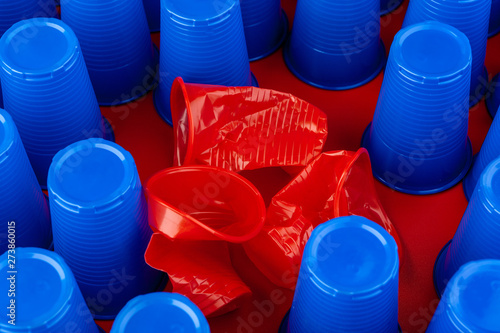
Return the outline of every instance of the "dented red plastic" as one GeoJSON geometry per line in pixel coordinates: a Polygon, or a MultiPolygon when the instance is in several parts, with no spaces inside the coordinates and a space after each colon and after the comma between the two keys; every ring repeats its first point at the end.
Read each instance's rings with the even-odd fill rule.
{"type": "Polygon", "coordinates": [[[175,149],[174,162],[175,166],[198,164],[212,165],[236,172],[274,166],[304,166],[321,153],[327,134],[327,119],[325,114],[318,108],[290,94],[253,87],[227,87],[184,83],[180,77],[173,82],[171,93],[171,107],[174,127],[175,149]]]}

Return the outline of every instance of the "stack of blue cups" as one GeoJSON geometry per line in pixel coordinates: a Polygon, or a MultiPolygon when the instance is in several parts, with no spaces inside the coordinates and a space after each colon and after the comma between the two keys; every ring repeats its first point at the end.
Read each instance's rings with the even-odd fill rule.
{"type": "Polygon", "coordinates": [[[161,0],[143,0],[143,3],[148,23],[150,31],[151,32],[158,32],[160,31],[161,13],[160,6],[161,0]]]}
{"type": "Polygon", "coordinates": [[[62,20],[72,28],[79,40],[88,70],[98,101],[100,105],[115,105],[124,103],[134,100],[143,96],[157,84],[156,75],[157,70],[158,56],[152,42],[142,0],[73,0],[63,2],[61,6],[62,20]]]}
{"type": "Polygon", "coordinates": [[[474,160],[473,166],[463,181],[464,192],[468,200],[470,200],[477,183],[483,171],[488,165],[492,161],[500,156],[500,117],[495,117],[479,152],[476,156],[474,160]]]}
{"type": "Polygon", "coordinates": [[[434,282],[437,294],[440,296],[444,291],[447,283],[462,265],[471,261],[483,259],[500,259],[500,157],[496,157],[483,171],[470,199],[469,203],[456,232],[452,240],[446,244],[439,254],[434,267],[434,282]]]}
{"type": "Polygon", "coordinates": [[[364,133],[362,145],[369,151],[374,175],[387,186],[402,192],[414,194],[428,194],[443,191],[455,185],[465,176],[472,162],[472,151],[470,142],[467,137],[471,51],[467,37],[457,29],[443,23],[427,21],[402,29],[395,37],[391,49],[382,87],[372,123],[364,133]]]}
{"type": "Polygon", "coordinates": [[[98,333],[99,329],[93,320],[92,316],[84,301],[74,277],[70,269],[61,257],[56,253],[37,248],[18,248],[13,253],[7,252],[0,257],[0,270],[2,277],[0,284],[4,292],[1,297],[3,310],[8,313],[0,316],[0,331],[5,333],[44,332],[65,332],[98,333]],[[15,256],[15,265],[10,259],[15,256]]]}
{"type": "Polygon", "coordinates": [[[159,292],[146,295],[138,296],[127,303],[125,307],[119,313],[114,322],[111,333],[163,332],[210,333],[210,329],[207,321],[200,309],[186,297],[182,295],[174,293],[159,292]]]}
{"type": "Polygon", "coordinates": [[[53,156],[61,149],[74,142],[91,137],[100,137],[113,138],[112,130],[108,128],[99,108],[76,36],[66,24],[56,19],[30,19],[15,24],[4,34],[0,41],[1,76],[5,109],[10,113],[16,124],[33,168],[40,184],[46,186],[48,170],[53,156]]]}
{"type": "Polygon", "coordinates": [[[0,196],[0,220],[4,224],[0,233],[0,253],[5,252],[11,243],[10,249],[15,246],[30,247],[50,248],[52,243],[52,233],[47,202],[38,183],[25,151],[13,120],[8,113],[0,109],[0,186],[2,190],[0,196]]]}
{"type": "Polygon", "coordinates": [[[381,8],[380,9],[381,15],[385,15],[390,13],[396,9],[402,4],[403,0],[381,0],[380,3],[381,8]]]}
{"type": "Polygon", "coordinates": [[[284,48],[284,60],[291,72],[301,80],[309,84],[320,88],[334,90],[350,89],[362,85],[376,77],[385,65],[385,48],[380,38],[380,0],[343,0],[339,1],[321,0],[316,1],[298,0],[291,36],[284,48]]]}
{"type": "Polygon", "coordinates": [[[470,42],[472,53],[470,96],[469,102],[471,107],[479,102],[484,95],[488,85],[488,74],[484,64],[486,53],[486,49],[488,34],[488,29],[492,0],[473,0],[469,1],[455,0],[414,0],[410,2],[402,28],[424,21],[433,20],[448,24],[463,32],[467,37],[470,42]]]}
{"type": "Polygon", "coordinates": [[[495,118],[497,112],[500,107],[500,87],[499,89],[500,81],[500,74],[497,74],[492,80],[489,85],[489,89],[488,94],[486,97],[486,106],[488,111],[492,118],[495,118]]]}
{"type": "Polygon", "coordinates": [[[113,319],[126,303],[135,296],[153,291],[162,286],[163,274],[151,268],[145,263],[144,254],[152,232],[148,225],[146,203],[134,160],[130,154],[118,145],[102,139],[89,139],[72,144],[57,154],[50,168],[48,181],[50,204],[53,227],[55,251],[64,258],[72,270],[87,302],[97,319],[113,319]]]}
{"type": "Polygon", "coordinates": [[[492,4],[490,16],[489,27],[488,32],[489,30],[489,37],[491,37],[495,35],[499,32],[500,32],[500,0],[492,0],[492,4]]]}
{"type": "Polygon", "coordinates": [[[172,120],[170,108],[170,94],[172,83],[176,77],[182,77],[185,82],[231,86],[256,86],[257,82],[251,73],[246,44],[239,0],[220,0],[216,1],[196,0],[162,0],[161,7],[161,20],[160,84],[154,95],[156,109],[159,114],[168,124],[172,125],[172,120]]]}
{"type": "Polygon", "coordinates": [[[396,242],[381,226],[365,218],[357,216],[337,218],[320,225],[313,231],[304,251],[298,280],[291,310],[283,322],[280,331],[282,333],[354,332],[372,332],[397,333],[399,329],[398,320],[398,298],[399,262],[396,242]]]}
{"type": "Polygon", "coordinates": [[[426,332],[431,333],[478,332],[500,332],[500,260],[479,260],[463,265],[454,275],[448,284],[441,300],[436,310],[433,318],[426,332]]]}
{"type": "MultiPolygon", "coordinates": [[[[15,23],[21,20],[25,19],[43,17],[56,17],[57,15],[56,6],[53,0],[20,0],[16,1],[8,0],[0,0],[0,37],[15,23]]],[[[1,86],[0,84],[0,108],[3,108],[3,102],[1,86]]]]}
{"type": "Polygon", "coordinates": [[[281,4],[280,0],[252,0],[254,1],[240,0],[246,43],[250,61],[261,59],[269,55],[278,49],[284,41],[287,35],[288,29],[288,20],[286,14],[281,8],[281,4]]]}

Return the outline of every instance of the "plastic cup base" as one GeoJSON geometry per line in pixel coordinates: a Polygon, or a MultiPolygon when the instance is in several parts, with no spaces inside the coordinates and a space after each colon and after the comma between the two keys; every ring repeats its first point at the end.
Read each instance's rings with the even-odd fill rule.
{"type": "Polygon", "coordinates": [[[384,44],[382,40],[380,40],[379,55],[379,63],[375,71],[362,80],[356,83],[348,85],[325,85],[316,83],[309,80],[302,76],[292,65],[289,53],[287,50],[290,42],[289,38],[283,49],[283,57],[284,61],[291,73],[295,76],[300,80],[314,87],[326,90],[346,90],[355,88],[363,85],[371,81],[378,76],[386,64],[386,52],[384,44]]]}
{"type": "MultiPolygon", "coordinates": [[[[467,201],[470,201],[470,199],[474,190],[476,183],[473,183],[473,178],[471,174],[473,169],[471,168],[466,176],[463,181],[463,190],[467,201]]],[[[473,161],[472,163],[473,165],[476,158],[477,158],[477,154],[473,157],[473,161]]]]}
{"type": "MultiPolygon", "coordinates": [[[[460,182],[465,176],[469,170],[472,163],[473,158],[472,151],[472,145],[468,136],[467,138],[467,160],[463,169],[460,174],[451,181],[445,184],[440,186],[427,189],[417,189],[409,187],[403,187],[392,184],[388,182],[381,176],[377,174],[373,173],[376,179],[388,187],[397,191],[408,194],[417,195],[425,195],[439,193],[451,188],[460,182]]],[[[368,133],[371,127],[372,123],[371,121],[363,133],[361,143],[361,147],[367,147],[367,143],[368,133]]]]}
{"type": "MultiPolygon", "coordinates": [[[[159,73],[157,72],[155,78],[150,86],[144,88],[133,96],[132,97],[116,101],[116,102],[109,103],[105,102],[99,102],[100,107],[101,106],[115,106],[125,104],[141,98],[146,95],[152,90],[155,89],[158,84],[159,80],[159,73]]],[[[159,51],[156,45],[153,42],[154,54],[154,63],[157,64],[159,63],[159,51]]]]}
{"type": "Polygon", "coordinates": [[[400,7],[404,0],[400,0],[391,7],[386,8],[381,10],[380,16],[383,16],[389,14],[395,10],[400,7]]]}
{"type": "Polygon", "coordinates": [[[255,57],[249,59],[250,62],[259,60],[264,58],[272,54],[278,50],[281,46],[285,40],[288,34],[289,26],[289,21],[287,16],[284,10],[283,9],[281,10],[282,14],[281,23],[283,32],[282,35],[275,45],[266,52],[262,54],[255,57]]]}
{"type": "MultiPolygon", "coordinates": [[[[485,104],[488,111],[488,112],[492,118],[494,118],[498,110],[495,110],[494,103],[493,104],[494,99],[493,96],[486,96],[491,98],[486,98],[485,104]]],[[[490,84],[490,88],[494,84],[498,84],[500,78],[500,74],[497,74],[492,80],[490,84]]],[[[494,89],[489,89],[491,94],[495,94],[495,90],[494,89]]]]}
{"type": "MultiPolygon", "coordinates": [[[[168,119],[165,113],[160,111],[167,111],[167,109],[169,114],[170,112],[170,107],[166,108],[163,102],[163,99],[159,97],[158,90],[159,89],[155,89],[153,92],[153,100],[155,109],[157,113],[161,118],[164,121],[170,126],[173,126],[172,119],[168,119]]],[[[251,71],[252,85],[253,87],[257,87],[258,89],[259,85],[258,82],[254,74],[251,71]]]]}
{"type": "MultiPolygon", "coordinates": [[[[487,89],[488,91],[488,84],[482,86],[479,93],[479,96],[474,98],[475,99],[470,100],[469,104],[469,108],[471,108],[481,101],[481,100],[486,94],[487,89]]],[[[481,75],[481,81],[484,82],[488,82],[488,72],[486,67],[485,66],[481,75]]]]}
{"type": "MultiPolygon", "coordinates": [[[[280,325],[278,333],[287,333],[288,331],[288,323],[290,311],[289,309],[282,321],[280,325]]],[[[399,333],[403,332],[402,331],[401,327],[398,323],[398,329],[399,333]]]]}
{"type": "Polygon", "coordinates": [[[435,290],[438,297],[440,300],[442,293],[443,293],[446,286],[446,284],[442,277],[443,273],[444,262],[450,243],[451,245],[451,240],[446,243],[446,244],[441,250],[439,253],[434,265],[433,272],[433,281],[435,290]]]}
{"type": "Polygon", "coordinates": [[[491,38],[497,35],[500,31],[500,27],[499,25],[496,29],[488,33],[488,38],[491,38]]]}

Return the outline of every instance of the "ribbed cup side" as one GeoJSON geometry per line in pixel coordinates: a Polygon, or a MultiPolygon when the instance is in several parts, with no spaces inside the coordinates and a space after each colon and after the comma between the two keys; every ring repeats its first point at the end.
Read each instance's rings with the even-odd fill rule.
{"type": "Polygon", "coordinates": [[[140,62],[148,63],[153,61],[151,51],[151,40],[144,8],[141,0],[73,0],[64,2],[61,8],[62,20],[70,26],[78,37],[87,66],[92,77],[92,71],[118,69],[125,67],[133,63],[140,62]]]}
{"type": "Polygon", "coordinates": [[[155,32],[160,31],[161,13],[160,7],[161,0],[142,0],[148,23],[150,31],[155,32]]]}
{"type": "Polygon", "coordinates": [[[302,45],[306,48],[312,48],[324,53],[339,55],[344,55],[347,49],[351,49],[354,45],[357,52],[370,48],[379,43],[380,22],[379,18],[380,6],[380,0],[342,0],[336,1],[322,0],[316,1],[300,0],[297,5],[291,39],[291,43],[297,45],[302,45]]]}
{"type": "Polygon", "coordinates": [[[444,280],[449,280],[458,269],[464,264],[474,260],[496,258],[500,257],[500,211],[497,205],[500,199],[497,195],[498,190],[492,187],[487,179],[493,178],[493,186],[498,186],[498,178],[500,174],[496,169],[500,163],[500,159],[496,159],[484,170],[474,191],[461,221],[450,245],[446,257],[444,265],[444,280]]]}
{"type": "Polygon", "coordinates": [[[460,321],[455,315],[448,302],[452,292],[451,288],[447,288],[445,292],[426,331],[426,333],[448,333],[461,332],[460,329],[466,329],[460,321]]]}
{"type": "Polygon", "coordinates": [[[295,294],[289,321],[289,333],[320,332],[381,332],[394,333],[398,332],[398,272],[393,277],[371,297],[347,297],[343,295],[336,296],[326,293],[310,278],[311,272],[307,272],[307,268],[301,267],[299,278],[295,294]]]}
{"type": "MultiPolygon", "coordinates": [[[[18,133],[15,129],[13,140],[5,158],[0,158],[0,185],[3,190],[0,194],[0,219],[6,223],[0,234],[0,250],[2,253],[7,250],[8,241],[7,222],[14,221],[16,234],[16,246],[23,247],[32,247],[49,248],[52,242],[52,233],[49,215],[48,206],[38,183],[23,146],[18,133]]],[[[6,116],[9,120],[10,125],[14,126],[12,119],[6,116]]],[[[3,111],[1,115],[5,115],[3,111]]]]}
{"type": "Polygon", "coordinates": [[[281,5],[279,0],[255,0],[251,1],[245,0],[240,0],[242,16],[243,22],[245,26],[251,26],[260,24],[264,22],[280,22],[281,5]]]}
{"type": "Polygon", "coordinates": [[[491,0],[460,1],[461,0],[412,0],[407,11],[403,25],[404,27],[428,20],[434,20],[451,25],[464,33],[468,38],[470,42],[472,53],[471,80],[471,96],[473,96],[477,87],[481,82],[479,81],[484,69],[484,62],[486,54],[486,46],[487,42],[489,21],[491,6],[491,0]]]}
{"type": "Polygon", "coordinates": [[[491,36],[492,36],[500,30],[500,0],[492,0],[492,5],[490,13],[489,29],[488,29],[490,37],[491,36]]]}
{"type": "Polygon", "coordinates": [[[429,153],[428,158],[445,155],[454,151],[459,147],[464,147],[467,141],[470,71],[465,71],[454,80],[447,82],[420,82],[406,76],[400,69],[393,56],[390,54],[379,99],[373,119],[373,131],[389,146],[397,153],[408,155],[413,151],[420,150],[430,141],[433,145],[433,149],[429,153]],[[443,140],[435,140],[436,136],[446,138],[443,140]]]}
{"type": "Polygon", "coordinates": [[[0,3],[0,37],[15,23],[21,20],[37,17],[56,17],[57,14],[56,7],[54,0],[15,0],[17,1],[2,0],[0,3]]]}

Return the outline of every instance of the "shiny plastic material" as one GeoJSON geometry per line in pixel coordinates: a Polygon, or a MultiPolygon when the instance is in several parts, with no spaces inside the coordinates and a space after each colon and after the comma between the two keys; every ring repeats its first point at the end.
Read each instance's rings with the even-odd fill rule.
{"type": "Polygon", "coordinates": [[[427,329],[426,333],[444,333],[467,332],[487,333],[500,332],[500,260],[482,260],[471,262],[462,266],[452,278],[448,285],[442,298],[436,310],[433,318],[427,329]]]}
{"type": "Polygon", "coordinates": [[[267,278],[277,285],[288,288],[293,289],[296,283],[303,250],[313,229],[322,223],[331,219],[342,216],[356,215],[363,216],[378,223],[388,231],[396,241],[402,258],[403,253],[397,233],[381,205],[377,197],[371,172],[369,157],[365,149],[361,149],[357,152],[340,151],[324,153],[310,164],[273,198],[267,213],[266,223],[259,235],[244,244],[245,251],[251,260],[267,278]]]}
{"type": "Polygon", "coordinates": [[[207,321],[198,307],[194,304],[186,297],[175,293],[159,292],[136,297],[128,302],[115,319],[110,333],[136,333],[140,332],[157,333],[163,332],[194,333],[210,333],[210,329],[207,321]]]}
{"type": "Polygon", "coordinates": [[[297,4],[291,36],[284,48],[284,60],[291,72],[301,80],[309,84],[320,88],[334,90],[350,89],[364,84],[376,77],[385,65],[385,48],[380,38],[380,0],[357,0],[343,1],[319,0],[315,1],[299,0],[297,4]]]}
{"type": "Polygon", "coordinates": [[[483,171],[488,165],[491,162],[495,159],[500,156],[500,117],[495,117],[479,152],[475,157],[473,165],[463,182],[464,192],[468,200],[470,199],[478,181],[483,171]]]}
{"type": "Polygon", "coordinates": [[[56,19],[30,19],[14,24],[3,36],[0,41],[1,78],[5,108],[11,115],[17,126],[25,148],[38,180],[42,187],[46,186],[48,170],[53,157],[59,150],[74,142],[92,137],[112,138],[113,134],[111,129],[107,128],[99,108],[88,74],[76,35],[65,23],[56,19]]]}
{"type": "Polygon", "coordinates": [[[162,282],[163,274],[149,267],[144,261],[144,253],[152,233],[147,223],[147,208],[141,185],[134,161],[130,153],[114,143],[100,139],[90,139],[72,144],[57,154],[50,168],[48,181],[50,205],[53,227],[55,251],[63,257],[71,268],[90,308],[98,319],[112,319],[129,300],[138,295],[156,290],[162,282]],[[102,290],[106,290],[104,297],[102,290]]]}
{"type": "Polygon", "coordinates": [[[492,5],[490,15],[489,28],[488,33],[489,31],[489,37],[493,37],[495,35],[499,32],[500,32],[500,0],[492,0],[492,5]]]}
{"type": "Polygon", "coordinates": [[[3,229],[0,235],[0,253],[5,252],[8,248],[9,236],[15,240],[15,245],[19,247],[29,247],[50,248],[52,243],[52,232],[49,213],[48,204],[37,181],[23,146],[16,127],[12,118],[6,111],[0,109],[0,186],[2,190],[0,196],[0,221],[4,221],[3,229]]]}
{"type": "Polygon", "coordinates": [[[468,94],[470,78],[471,50],[466,36],[458,30],[446,24],[431,21],[410,26],[398,32],[392,45],[382,87],[372,123],[364,133],[362,145],[369,151],[375,177],[388,186],[401,192],[415,194],[428,194],[443,191],[455,185],[465,176],[472,162],[472,148],[467,136],[468,128],[468,94]]]}
{"type": "Polygon", "coordinates": [[[380,11],[381,15],[386,15],[397,9],[402,3],[405,0],[380,0],[380,11]]]}
{"type": "Polygon", "coordinates": [[[142,0],[72,0],[63,2],[61,8],[62,20],[72,28],[79,39],[91,81],[100,105],[115,105],[128,102],[141,97],[156,86],[156,76],[158,60],[158,56],[152,42],[142,0]]]}
{"type": "Polygon", "coordinates": [[[244,26],[245,36],[250,61],[261,59],[271,54],[279,48],[287,36],[289,23],[286,14],[281,8],[280,0],[254,0],[250,1],[240,0],[241,9],[244,26]]]}
{"type": "Polygon", "coordinates": [[[305,247],[301,268],[288,323],[288,333],[347,332],[363,333],[368,332],[398,333],[398,299],[399,263],[396,242],[381,226],[363,217],[351,216],[337,218],[321,224],[313,231],[305,247]]]}
{"type": "Polygon", "coordinates": [[[251,73],[246,45],[239,0],[220,0],[216,2],[203,0],[162,0],[161,7],[162,15],[161,32],[160,73],[160,83],[154,94],[155,106],[158,113],[168,124],[172,125],[172,119],[170,109],[170,93],[172,84],[177,77],[182,77],[186,82],[232,86],[256,86],[257,84],[251,73]]]}
{"type": "Polygon", "coordinates": [[[208,166],[190,166],[166,169],[151,177],[146,186],[150,225],[159,232],[154,234],[145,255],[148,264],[168,273],[173,286],[173,290],[190,298],[207,316],[220,314],[231,311],[240,306],[245,296],[250,295],[250,290],[241,280],[232,267],[226,242],[239,243],[247,241],[256,235],[262,228],[265,216],[265,205],[260,193],[252,184],[237,174],[219,168],[208,166]]]}
{"type": "Polygon", "coordinates": [[[17,248],[14,253],[4,253],[0,258],[0,273],[3,277],[0,281],[0,285],[5,292],[1,295],[1,305],[5,312],[0,318],[0,331],[7,333],[18,333],[31,332],[35,333],[50,332],[66,332],[99,333],[98,328],[93,320],[90,312],[85,303],[71,270],[60,256],[53,252],[38,248],[17,248]],[[14,291],[15,295],[10,296],[8,292],[11,287],[11,283],[15,285],[14,291]],[[9,266],[14,262],[16,273],[11,273],[13,269],[9,266]],[[13,312],[14,316],[10,317],[7,313],[13,312]],[[15,261],[8,260],[15,256],[15,261]],[[7,279],[13,275],[14,279],[7,279]],[[14,309],[9,311],[9,306],[14,309]]]}
{"type": "Polygon", "coordinates": [[[463,264],[471,261],[483,259],[500,259],[500,210],[497,208],[500,207],[500,157],[496,157],[483,171],[452,241],[445,246],[437,258],[434,269],[434,282],[437,293],[440,297],[445,289],[447,283],[463,264]]]}
{"type": "Polygon", "coordinates": [[[161,0],[142,0],[146,15],[150,32],[158,32],[160,31],[161,13],[161,0]]]}
{"type": "Polygon", "coordinates": [[[492,118],[495,118],[497,112],[500,107],[500,74],[497,74],[492,80],[489,85],[489,93],[486,97],[486,103],[487,109],[492,118]]]}
{"type": "MultiPolygon", "coordinates": [[[[469,106],[471,107],[479,102],[486,92],[488,81],[488,74],[484,64],[486,54],[486,50],[490,12],[492,4],[491,0],[470,0],[466,1],[458,0],[412,0],[409,4],[403,25],[404,28],[414,24],[430,20],[437,21],[453,26],[465,34],[470,42],[472,53],[472,59],[470,83],[470,91],[469,106]]],[[[427,47],[432,50],[432,45],[427,47]]]]}
{"type": "Polygon", "coordinates": [[[327,136],[327,117],[322,111],[308,103],[289,94],[252,87],[226,87],[194,84],[186,84],[178,77],[172,87],[171,100],[175,139],[174,165],[206,164],[234,171],[248,170],[274,166],[305,166],[321,152],[327,136]]]}

